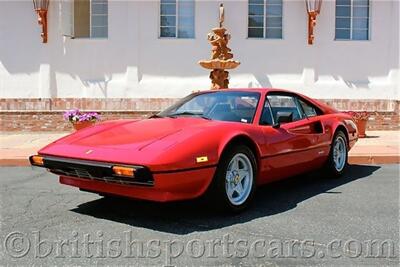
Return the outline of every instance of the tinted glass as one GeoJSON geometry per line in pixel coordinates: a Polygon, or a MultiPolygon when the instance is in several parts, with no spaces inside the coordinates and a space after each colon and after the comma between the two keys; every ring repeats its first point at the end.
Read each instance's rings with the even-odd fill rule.
{"type": "Polygon", "coordinates": [[[266,100],[264,105],[261,117],[260,124],[263,125],[273,125],[273,120],[270,106],[268,101],[266,100]]]}
{"type": "Polygon", "coordinates": [[[302,117],[298,107],[297,106],[295,98],[291,96],[283,95],[277,95],[273,94],[275,95],[268,95],[268,100],[270,104],[274,119],[275,122],[279,121],[278,120],[278,113],[283,112],[281,113],[286,113],[290,112],[292,115],[292,121],[300,120],[302,117]]]}
{"type": "Polygon", "coordinates": [[[300,99],[299,98],[299,102],[306,116],[309,117],[317,116],[318,115],[317,112],[316,108],[300,99]]]}
{"type": "Polygon", "coordinates": [[[199,116],[214,120],[230,121],[246,123],[251,123],[254,117],[259,99],[260,94],[256,92],[215,92],[196,94],[192,94],[157,115],[164,117],[191,116],[199,117],[199,116]]]}

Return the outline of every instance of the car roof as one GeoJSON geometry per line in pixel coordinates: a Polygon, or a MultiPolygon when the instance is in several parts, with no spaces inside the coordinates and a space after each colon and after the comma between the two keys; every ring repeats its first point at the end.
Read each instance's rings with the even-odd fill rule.
{"type": "Polygon", "coordinates": [[[226,91],[233,92],[231,91],[242,92],[257,92],[261,93],[276,92],[283,92],[290,93],[299,94],[299,93],[292,91],[284,89],[272,88],[226,88],[228,89],[210,90],[204,90],[197,92],[199,93],[203,93],[220,91],[226,91]]]}

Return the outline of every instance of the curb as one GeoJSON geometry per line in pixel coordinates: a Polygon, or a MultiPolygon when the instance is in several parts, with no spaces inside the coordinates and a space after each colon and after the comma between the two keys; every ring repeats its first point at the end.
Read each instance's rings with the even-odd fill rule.
{"type": "Polygon", "coordinates": [[[0,159],[0,167],[9,167],[26,166],[30,166],[30,163],[28,159],[0,159]]]}
{"type": "Polygon", "coordinates": [[[349,160],[348,160],[350,164],[399,164],[400,162],[400,155],[383,155],[379,156],[367,155],[355,155],[353,156],[349,156],[349,160]]]}
{"type": "MultiPolygon", "coordinates": [[[[383,155],[379,156],[367,155],[356,155],[352,156],[350,155],[348,160],[350,164],[400,164],[400,155],[383,155]]],[[[17,167],[30,166],[30,163],[28,159],[21,158],[17,159],[13,158],[15,159],[0,159],[0,166],[3,167],[17,167]]]]}

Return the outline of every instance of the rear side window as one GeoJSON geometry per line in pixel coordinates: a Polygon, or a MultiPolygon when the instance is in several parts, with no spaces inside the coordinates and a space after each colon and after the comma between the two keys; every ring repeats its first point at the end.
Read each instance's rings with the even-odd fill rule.
{"type": "Polygon", "coordinates": [[[278,121],[277,116],[278,112],[291,112],[292,114],[292,121],[296,121],[302,119],[301,113],[296,103],[296,99],[292,96],[286,95],[268,95],[267,97],[270,104],[272,113],[274,118],[274,121],[278,121]]]}
{"type": "Polygon", "coordinates": [[[302,109],[303,113],[305,116],[306,117],[312,117],[316,116],[323,115],[323,113],[320,109],[308,102],[300,98],[298,98],[298,102],[300,105],[302,109]]]}
{"type": "Polygon", "coordinates": [[[313,117],[318,115],[316,108],[300,99],[298,99],[303,111],[307,118],[308,117],[313,117]]]}

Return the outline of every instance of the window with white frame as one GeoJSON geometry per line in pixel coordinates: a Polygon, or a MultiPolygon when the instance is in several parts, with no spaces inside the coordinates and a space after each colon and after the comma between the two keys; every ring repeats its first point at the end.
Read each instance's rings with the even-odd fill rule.
{"type": "Polygon", "coordinates": [[[61,9],[63,33],[65,35],[74,38],[108,38],[108,0],[61,0],[61,9]]]}
{"type": "Polygon", "coordinates": [[[194,0],[160,0],[160,37],[179,38],[194,38],[194,0]]]}
{"type": "Polygon", "coordinates": [[[370,14],[369,5],[369,0],[336,0],[336,11],[335,34],[335,40],[369,40],[369,12],[370,14]]]}
{"type": "Polygon", "coordinates": [[[282,0],[248,0],[248,38],[257,38],[278,39],[282,39],[282,0]]]}
{"type": "Polygon", "coordinates": [[[91,7],[90,16],[91,20],[90,27],[90,37],[93,38],[107,38],[108,36],[108,0],[91,0],[91,7]]]}

